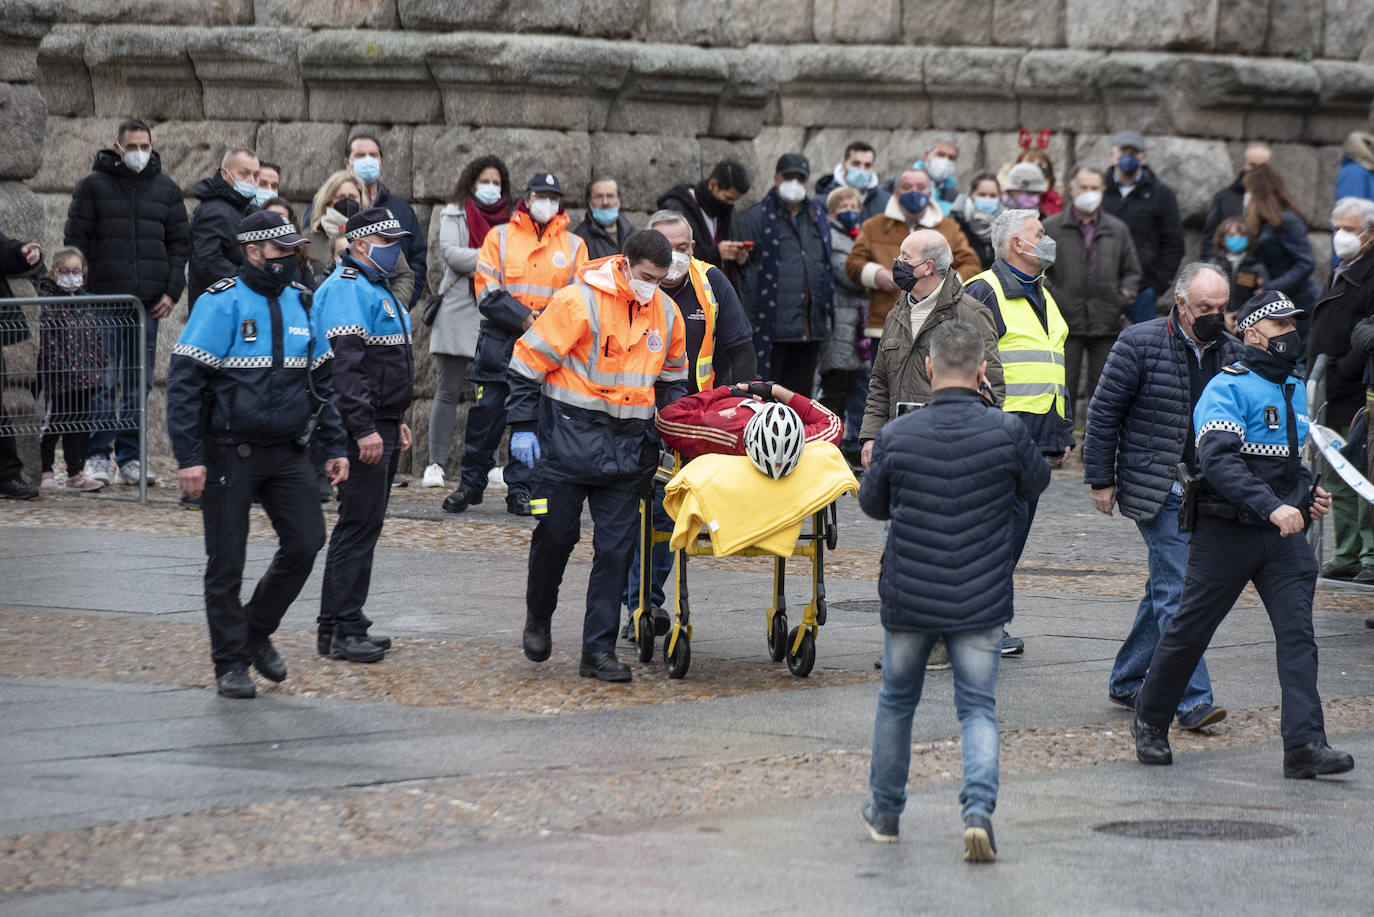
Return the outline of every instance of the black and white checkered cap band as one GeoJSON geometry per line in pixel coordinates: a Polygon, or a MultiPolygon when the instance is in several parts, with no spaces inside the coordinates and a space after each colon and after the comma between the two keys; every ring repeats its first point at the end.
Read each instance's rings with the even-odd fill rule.
{"type": "Polygon", "coordinates": [[[266,241],[287,236],[299,236],[294,224],[288,222],[266,229],[242,232],[237,235],[237,241],[242,244],[266,241]]]}
{"type": "Polygon", "coordinates": [[[402,227],[397,219],[389,219],[362,226],[350,231],[346,232],[346,238],[352,240],[365,237],[369,235],[383,233],[390,231],[401,231],[402,227]]]}
{"type": "Polygon", "coordinates": [[[1258,309],[1248,315],[1238,323],[1238,328],[1243,331],[1251,327],[1260,321],[1279,313],[1294,314],[1300,311],[1293,302],[1285,298],[1277,300],[1258,309]]]}

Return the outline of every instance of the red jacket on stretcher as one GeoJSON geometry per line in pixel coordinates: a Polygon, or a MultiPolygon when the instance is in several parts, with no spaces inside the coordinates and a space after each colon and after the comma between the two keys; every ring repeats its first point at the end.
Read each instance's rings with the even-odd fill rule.
{"type": "Polygon", "coordinates": [[[721,386],[685,397],[671,403],[658,412],[656,424],[665,445],[690,460],[704,454],[722,454],[745,455],[744,429],[757,412],[745,402],[759,403],[767,391],[769,399],[785,405],[796,412],[804,428],[804,442],[825,441],[838,446],[842,439],[844,430],[843,421],[820,404],[776,384],[757,383],[721,386]]]}

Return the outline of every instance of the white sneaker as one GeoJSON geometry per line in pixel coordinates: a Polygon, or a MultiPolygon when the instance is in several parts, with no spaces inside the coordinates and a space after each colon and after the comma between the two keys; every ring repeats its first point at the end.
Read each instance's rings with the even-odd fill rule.
{"type": "MultiPolygon", "coordinates": [[[[132,459],[117,470],[120,483],[127,485],[139,485],[141,465],[137,459],[132,459]]],[[[147,483],[149,487],[157,486],[157,479],[150,470],[147,474],[147,483]]]]}
{"type": "Polygon", "coordinates": [[[109,483],[114,469],[113,464],[107,456],[92,456],[87,460],[83,469],[83,476],[95,480],[109,483]]]}
{"type": "Polygon", "coordinates": [[[427,488],[442,487],[445,485],[443,467],[436,463],[431,463],[426,468],[423,475],[422,486],[427,488]]]}

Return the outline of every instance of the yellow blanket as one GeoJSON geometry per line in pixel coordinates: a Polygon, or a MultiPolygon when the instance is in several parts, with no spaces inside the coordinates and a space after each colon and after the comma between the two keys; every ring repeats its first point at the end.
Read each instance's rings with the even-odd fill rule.
{"type": "Polygon", "coordinates": [[[858,483],[838,448],[829,442],[808,443],[794,473],[775,481],[760,473],[746,457],[714,454],[701,456],[688,463],[666,484],[665,510],[676,521],[669,548],[678,551],[690,543],[704,526],[709,531],[714,555],[720,557],[748,547],[760,548],[782,557],[792,556],[805,519],[847,493],[857,492],[858,483]]]}

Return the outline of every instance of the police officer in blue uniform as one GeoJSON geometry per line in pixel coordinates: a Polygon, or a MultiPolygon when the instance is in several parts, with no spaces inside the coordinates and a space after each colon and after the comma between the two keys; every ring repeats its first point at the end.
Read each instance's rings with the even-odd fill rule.
{"type": "Polygon", "coordinates": [[[1303,534],[1309,522],[1330,511],[1330,497],[1299,462],[1299,449],[1308,432],[1305,384],[1293,369],[1302,352],[1294,318],[1302,312],[1280,292],[1251,297],[1238,312],[1238,327],[1247,347],[1240,362],[1224,367],[1207,385],[1194,411],[1198,463],[1204,480],[1195,497],[1196,522],[1192,534],[1180,609],[1161,636],[1137,699],[1132,729],[1140,762],[1162,766],[1173,762],[1167,731],[1191,675],[1216,630],[1247,584],[1253,582],[1270,618],[1275,635],[1282,700],[1281,719],[1285,777],[1299,779],[1350,771],[1354,764],[1351,756],[1328,747],[1317,683],[1317,648],[1314,636],[1312,610],[1318,564],[1303,534]]]}
{"type": "Polygon", "coordinates": [[[318,653],[353,662],[378,662],[391,645],[390,638],[367,634],[371,621],[362,613],[370,585],[374,552],[382,527],[400,452],[410,448],[412,432],[402,419],[412,400],[414,369],[409,315],[387,285],[404,254],[398,240],[410,235],[388,209],[371,207],[350,217],[344,229],[350,245],[338,268],[315,290],[315,308],[335,356],[334,387],[346,435],[351,475],[338,489],[339,513],[327,554],[317,636],[318,653]]]}
{"type": "Polygon", "coordinates": [[[219,695],[249,699],[257,693],[248,665],[273,682],[286,679],[286,666],[269,639],[309,575],[325,537],[324,518],[314,487],[315,473],[306,450],[312,435],[321,439],[331,482],[341,483],[349,476],[343,430],[332,400],[331,373],[333,355],[317,316],[311,316],[308,288],[294,281],[298,263],[294,249],[307,241],[285,217],[264,210],[245,217],[236,236],[243,249],[243,265],[238,277],[218,280],[206,290],[206,306],[192,313],[172,353],[167,386],[167,423],[184,493],[201,499],[208,556],[204,580],[207,616],[219,695]],[[279,548],[247,604],[240,601],[250,506],[257,495],[279,537],[279,548]]]}

